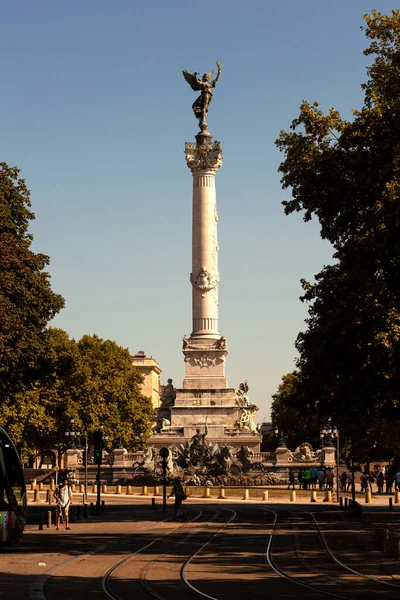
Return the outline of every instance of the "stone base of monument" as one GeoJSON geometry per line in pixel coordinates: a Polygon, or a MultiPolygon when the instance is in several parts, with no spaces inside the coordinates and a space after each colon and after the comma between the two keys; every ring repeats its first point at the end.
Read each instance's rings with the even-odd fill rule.
{"type": "Polygon", "coordinates": [[[147,441],[148,445],[153,445],[157,448],[174,445],[190,443],[198,428],[203,435],[207,426],[206,439],[208,443],[215,443],[220,446],[229,445],[236,449],[246,445],[254,452],[259,452],[262,436],[255,430],[253,422],[240,424],[244,410],[238,405],[236,389],[231,388],[225,389],[177,389],[174,405],[169,408],[171,425],[163,428],[160,432],[152,435],[147,441]]]}

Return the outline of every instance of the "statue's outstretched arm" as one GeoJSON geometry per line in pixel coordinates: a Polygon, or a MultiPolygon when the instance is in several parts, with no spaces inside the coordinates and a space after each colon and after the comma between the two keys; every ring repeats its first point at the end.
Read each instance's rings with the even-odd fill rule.
{"type": "Polygon", "coordinates": [[[218,61],[216,61],[216,62],[218,69],[217,75],[215,79],[214,79],[212,83],[213,87],[214,87],[220,78],[222,70],[222,66],[220,62],[218,61]]]}

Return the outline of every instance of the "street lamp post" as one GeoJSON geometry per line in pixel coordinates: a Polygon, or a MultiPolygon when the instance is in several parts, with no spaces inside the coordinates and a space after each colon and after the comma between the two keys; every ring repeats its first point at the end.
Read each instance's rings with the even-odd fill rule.
{"type": "Polygon", "coordinates": [[[339,473],[339,464],[340,460],[339,453],[340,449],[339,442],[339,429],[335,426],[331,427],[331,419],[328,419],[328,427],[322,427],[320,433],[321,447],[334,447],[333,439],[336,439],[336,483],[337,501],[340,502],[340,496],[339,473]]]}
{"type": "Polygon", "coordinates": [[[285,448],[286,448],[286,441],[284,433],[277,428],[274,431],[275,435],[278,440],[278,447],[285,448]]]}

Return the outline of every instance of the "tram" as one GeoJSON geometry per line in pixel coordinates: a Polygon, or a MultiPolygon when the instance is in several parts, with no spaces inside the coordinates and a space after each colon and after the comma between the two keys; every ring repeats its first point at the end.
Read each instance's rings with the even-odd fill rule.
{"type": "Polygon", "coordinates": [[[0,427],[0,544],[11,543],[16,543],[22,535],[26,520],[27,499],[25,482],[22,468],[18,453],[12,441],[4,429],[0,427]]]}

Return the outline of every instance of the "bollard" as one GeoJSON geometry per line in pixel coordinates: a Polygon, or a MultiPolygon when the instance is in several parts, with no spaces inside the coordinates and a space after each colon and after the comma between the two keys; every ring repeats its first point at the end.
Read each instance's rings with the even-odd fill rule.
{"type": "Polygon", "coordinates": [[[74,483],[72,483],[71,486],[71,492],[74,493],[75,493],[76,489],[76,487],[74,483]]]}
{"type": "Polygon", "coordinates": [[[317,492],[314,490],[311,491],[311,496],[310,501],[313,502],[317,502],[317,492]]]}
{"type": "Polygon", "coordinates": [[[39,484],[39,491],[43,491],[44,487],[43,483],[41,481],[39,484]]]}
{"type": "Polygon", "coordinates": [[[384,529],[383,548],[383,552],[386,553],[390,553],[388,554],[394,553],[395,549],[394,540],[394,536],[392,532],[388,529],[384,529]]]}
{"type": "Polygon", "coordinates": [[[369,490],[367,489],[365,492],[365,501],[366,505],[367,503],[371,503],[371,494],[369,490]]]}
{"type": "Polygon", "coordinates": [[[100,510],[101,514],[104,514],[105,508],[105,503],[104,499],[101,503],[101,508],[100,510]]]}
{"type": "Polygon", "coordinates": [[[40,502],[40,493],[38,489],[36,487],[34,490],[34,497],[33,501],[36,502],[40,502]]]}
{"type": "Polygon", "coordinates": [[[348,509],[348,499],[349,498],[345,497],[344,504],[344,508],[347,509],[348,509]]]}
{"type": "Polygon", "coordinates": [[[103,484],[102,489],[102,493],[107,493],[107,484],[103,484]]]}
{"type": "Polygon", "coordinates": [[[343,498],[341,495],[339,499],[339,504],[340,510],[343,510],[343,498]]]}
{"type": "Polygon", "coordinates": [[[97,494],[97,486],[98,485],[94,484],[92,486],[92,494],[97,494]]]}
{"type": "Polygon", "coordinates": [[[121,485],[117,485],[116,487],[115,494],[120,495],[121,495],[122,491],[122,489],[121,485]]]}
{"type": "Polygon", "coordinates": [[[49,503],[50,495],[50,490],[46,490],[46,503],[49,503]]]}
{"type": "Polygon", "coordinates": [[[226,498],[225,494],[225,490],[224,486],[220,486],[220,490],[218,498],[220,499],[224,499],[226,498]]]}
{"type": "Polygon", "coordinates": [[[88,516],[88,507],[86,503],[84,503],[83,508],[83,517],[85,520],[88,516]]]}
{"type": "Polygon", "coordinates": [[[153,496],[152,501],[152,509],[155,510],[156,510],[156,500],[153,496]]]}
{"type": "Polygon", "coordinates": [[[143,487],[142,485],[142,495],[147,496],[148,494],[148,488],[145,484],[143,487]]]}
{"type": "Polygon", "coordinates": [[[161,495],[160,494],[160,487],[158,486],[154,486],[154,494],[152,495],[157,496],[161,495]]]}
{"type": "Polygon", "coordinates": [[[328,502],[332,502],[332,491],[330,490],[326,490],[324,501],[328,502]]]}
{"type": "Polygon", "coordinates": [[[94,504],[92,501],[90,504],[90,516],[94,516],[94,504]]]}
{"type": "Polygon", "coordinates": [[[268,498],[269,494],[268,490],[264,490],[266,491],[263,491],[263,501],[268,501],[268,498]]]}
{"type": "Polygon", "coordinates": [[[292,502],[296,501],[296,492],[295,490],[291,490],[290,497],[290,501],[292,502]]]}
{"type": "Polygon", "coordinates": [[[244,490],[243,500],[249,500],[249,491],[246,487],[244,490]]]}
{"type": "Polygon", "coordinates": [[[50,506],[53,502],[53,495],[54,494],[50,493],[48,503],[50,506]]]}
{"type": "Polygon", "coordinates": [[[55,490],[55,483],[53,479],[50,482],[50,490],[53,491],[55,490]]]}
{"type": "Polygon", "coordinates": [[[126,494],[128,495],[132,495],[132,487],[131,485],[127,485],[126,494]]]}
{"type": "Polygon", "coordinates": [[[47,527],[50,528],[52,524],[52,511],[48,511],[47,514],[47,527]]]}
{"type": "Polygon", "coordinates": [[[395,493],[395,504],[399,504],[400,502],[400,490],[396,490],[395,493]]]}
{"type": "Polygon", "coordinates": [[[79,520],[81,519],[81,507],[82,506],[78,505],[76,507],[76,519],[79,520]]]}
{"type": "Polygon", "coordinates": [[[384,533],[385,529],[382,527],[376,527],[375,530],[373,537],[373,542],[375,546],[382,550],[383,548],[384,533]]]}
{"type": "Polygon", "coordinates": [[[389,501],[389,510],[392,511],[393,509],[393,500],[390,496],[389,501]]]}
{"type": "Polygon", "coordinates": [[[209,487],[207,486],[205,486],[204,491],[204,496],[202,497],[206,498],[210,498],[211,496],[211,491],[209,487]]]}
{"type": "Polygon", "coordinates": [[[31,482],[31,490],[35,490],[36,486],[35,480],[31,482]]]}
{"type": "Polygon", "coordinates": [[[394,550],[396,557],[397,560],[400,560],[400,535],[398,534],[394,534],[394,550]]]}
{"type": "Polygon", "coordinates": [[[79,487],[79,491],[80,493],[84,493],[85,492],[85,488],[84,483],[80,483],[79,487]]]}
{"type": "Polygon", "coordinates": [[[41,532],[43,529],[43,520],[44,522],[43,514],[41,514],[39,518],[39,526],[38,528],[41,532]]]}

